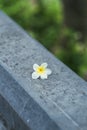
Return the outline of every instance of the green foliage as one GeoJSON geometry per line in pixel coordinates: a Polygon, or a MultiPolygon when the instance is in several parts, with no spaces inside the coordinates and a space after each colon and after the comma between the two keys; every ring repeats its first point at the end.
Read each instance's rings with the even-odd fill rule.
{"type": "Polygon", "coordinates": [[[21,0],[16,0],[18,1],[14,0],[0,0],[0,6],[3,11],[4,11],[16,21],[21,25],[27,30],[29,30],[29,25],[31,21],[32,20],[30,20],[32,16],[36,13],[36,7],[37,9],[36,5],[33,5],[32,0],[23,0],[25,1],[21,0]]]}
{"type": "Polygon", "coordinates": [[[1,9],[7,13],[10,16],[24,28],[32,36],[38,40],[47,48],[51,51],[66,64],[70,67],[76,72],[80,75],[84,77],[87,72],[87,54],[86,43],[84,44],[79,42],[79,40],[80,34],[70,29],[64,28],[63,27],[63,9],[62,5],[61,0],[0,0],[0,9],[1,9]]]}
{"type": "Polygon", "coordinates": [[[85,75],[84,74],[86,74],[87,72],[87,53],[86,44],[84,44],[80,42],[79,43],[80,34],[75,32],[70,29],[65,29],[64,31],[64,35],[66,42],[64,43],[64,47],[63,44],[60,48],[60,49],[61,50],[56,52],[56,56],[62,60],[63,62],[69,66],[70,66],[70,68],[76,72],[81,76],[82,76],[84,75],[84,78],[86,78],[85,75]]]}

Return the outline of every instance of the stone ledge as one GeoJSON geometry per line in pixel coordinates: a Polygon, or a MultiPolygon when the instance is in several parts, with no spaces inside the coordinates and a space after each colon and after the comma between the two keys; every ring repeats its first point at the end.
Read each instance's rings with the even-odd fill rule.
{"type": "MultiPolygon", "coordinates": [[[[20,88],[19,93],[22,89],[27,92],[26,93],[28,96],[28,100],[30,96],[36,104],[38,104],[44,113],[48,115],[50,120],[51,119],[54,123],[54,129],[52,126],[52,130],[56,130],[58,129],[65,130],[87,130],[87,83],[77,75],[60,61],[57,59],[40,44],[28,35],[26,32],[13,22],[10,23],[10,19],[6,17],[6,20],[5,20],[5,16],[2,20],[2,21],[6,21],[7,19],[7,23],[2,26],[0,26],[0,61],[1,65],[5,68],[20,85],[20,88]],[[42,62],[46,62],[49,64],[49,68],[53,71],[52,75],[46,80],[39,80],[41,79],[34,80],[30,77],[33,71],[32,67],[34,63],[41,64],[42,62]]],[[[26,120],[28,112],[28,110],[26,113],[26,109],[31,110],[29,106],[29,104],[30,100],[29,100],[24,107],[25,108],[20,114],[20,109],[18,108],[22,107],[20,103],[19,102],[17,108],[15,108],[16,101],[15,101],[13,105],[11,101],[9,101],[9,102],[11,106],[14,105],[13,109],[17,112],[16,113],[20,115],[20,118],[26,120]]],[[[33,126],[32,130],[51,130],[51,128],[47,129],[43,127],[43,129],[35,128],[33,127],[36,125],[35,121],[32,116],[31,119],[33,120],[32,125],[33,126]]],[[[6,86],[6,89],[8,89],[10,96],[12,93],[6,86]]],[[[38,109],[36,106],[35,111],[32,112],[36,112],[38,109]]],[[[14,97],[17,96],[15,92],[14,97]]],[[[14,86],[12,86],[12,89],[14,89],[14,86]]],[[[5,97],[5,100],[9,99],[5,97]]],[[[3,97],[4,93],[4,91],[2,95],[3,97]]],[[[2,93],[3,89],[1,89],[2,93]]],[[[38,121],[37,117],[36,120],[38,121]]],[[[18,96],[16,99],[17,100],[18,96]]]]}
{"type": "Polygon", "coordinates": [[[14,22],[10,19],[9,18],[9,17],[1,11],[0,12],[0,26],[1,26],[14,22]]]}
{"type": "Polygon", "coordinates": [[[7,129],[0,120],[0,130],[7,130],[7,129]]]}
{"type": "Polygon", "coordinates": [[[26,93],[23,89],[11,76],[8,72],[7,73],[1,65],[0,68],[0,114],[1,112],[3,116],[6,121],[7,125],[9,128],[9,130],[41,130],[54,130],[52,129],[58,130],[58,126],[50,119],[46,112],[44,112],[36,102],[26,93]]]}

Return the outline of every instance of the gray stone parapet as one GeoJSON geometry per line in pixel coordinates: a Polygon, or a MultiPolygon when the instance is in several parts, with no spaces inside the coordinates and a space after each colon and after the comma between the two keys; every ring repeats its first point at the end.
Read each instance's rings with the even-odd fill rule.
{"type": "Polygon", "coordinates": [[[7,16],[2,12],[0,12],[0,112],[3,116],[7,123],[9,130],[87,130],[87,83],[70,69],[59,60],[55,58],[52,54],[39,43],[28,35],[25,31],[7,16]],[[44,62],[48,62],[49,67],[52,71],[52,73],[48,78],[47,80],[36,79],[36,80],[32,79],[33,65],[35,63],[40,64],[44,62]]]}

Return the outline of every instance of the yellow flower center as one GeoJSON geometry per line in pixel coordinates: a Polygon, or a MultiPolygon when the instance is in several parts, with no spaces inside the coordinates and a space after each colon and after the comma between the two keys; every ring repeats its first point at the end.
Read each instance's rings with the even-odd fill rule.
{"type": "Polygon", "coordinates": [[[41,66],[40,65],[37,69],[37,73],[42,74],[45,72],[45,68],[41,66]]]}

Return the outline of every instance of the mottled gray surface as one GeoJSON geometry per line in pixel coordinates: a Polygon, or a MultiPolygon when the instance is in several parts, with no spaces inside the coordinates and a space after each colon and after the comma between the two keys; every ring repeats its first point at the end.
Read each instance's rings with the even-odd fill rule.
{"type": "MultiPolygon", "coordinates": [[[[62,130],[87,130],[87,83],[77,75],[73,72],[61,62],[58,60],[41,45],[36,41],[34,40],[22,30],[19,26],[12,22],[10,24],[10,20],[6,17],[7,23],[2,26],[0,26],[0,61],[1,65],[3,65],[5,69],[9,71],[9,72],[18,82],[21,86],[27,93],[29,95],[34,99],[49,116],[62,130]],[[32,79],[31,75],[33,71],[32,67],[34,63],[40,64],[44,62],[47,62],[53,73],[49,76],[47,80],[43,80],[39,79],[35,80],[32,79]]],[[[24,118],[26,109],[30,110],[29,106],[26,106],[30,103],[28,102],[23,109],[20,116],[24,118]]],[[[1,18],[4,22],[5,18],[5,17],[1,18]]],[[[3,13],[0,13],[1,17],[3,13]]]]}
{"type": "Polygon", "coordinates": [[[2,121],[0,121],[0,130],[7,130],[7,128],[3,125],[2,121]]]}
{"type": "Polygon", "coordinates": [[[0,26],[4,26],[3,25],[12,23],[13,21],[10,19],[8,17],[5,13],[4,16],[2,11],[0,11],[0,26]]]}
{"type": "Polygon", "coordinates": [[[8,72],[7,73],[1,65],[0,67],[0,110],[2,122],[4,123],[9,130],[60,130],[59,128],[54,121],[52,121],[45,111],[28,95],[24,90],[11,76],[8,72]]]}

